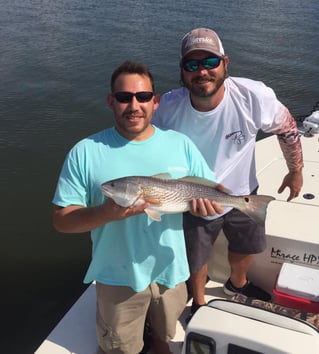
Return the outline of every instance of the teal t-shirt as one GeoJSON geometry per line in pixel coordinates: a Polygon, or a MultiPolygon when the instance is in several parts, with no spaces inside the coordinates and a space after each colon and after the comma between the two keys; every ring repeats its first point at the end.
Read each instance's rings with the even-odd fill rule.
{"type": "MultiPolygon", "coordinates": [[[[102,204],[105,198],[101,190],[101,184],[109,180],[132,175],[140,175],[149,176],[161,173],[170,173],[173,178],[178,178],[188,175],[203,177],[214,180],[214,176],[200,153],[191,140],[182,134],[171,130],[165,131],[156,128],[153,136],[144,141],[130,141],[119,135],[113,127],[92,135],[76,144],[66,157],[58,182],[53,201],[55,205],[65,207],[71,205],[81,205],[87,207],[96,206],[102,204]]],[[[122,220],[108,223],[91,231],[92,247],[92,259],[83,282],[88,283],[94,280],[106,284],[128,286],[137,291],[142,291],[151,283],[156,282],[172,288],[189,277],[189,273],[182,226],[182,214],[164,214],[160,222],[153,221],[145,213],[122,220]]]]}

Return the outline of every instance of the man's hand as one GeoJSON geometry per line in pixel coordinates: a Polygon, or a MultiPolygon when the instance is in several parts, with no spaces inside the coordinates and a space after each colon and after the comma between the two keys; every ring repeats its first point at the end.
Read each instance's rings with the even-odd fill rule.
{"type": "Polygon", "coordinates": [[[108,198],[104,205],[105,211],[108,215],[111,220],[121,220],[131,216],[137,215],[143,213],[146,208],[150,206],[150,203],[146,203],[132,207],[122,207],[118,205],[110,198],[108,198]]]}
{"type": "Polygon", "coordinates": [[[278,190],[278,193],[282,193],[285,189],[286,187],[290,188],[290,192],[289,196],[287,199],[287,201],[293,200],[291,199],[298,197],[299,194],[303,184],[303,179],[302,172],[303,171],[300,170],[296,171],[292,171],[287,174],[284,178],[282,183],[278,190]]]}
{"type": "MultiPolygon", "coordinates": [[[[192,200],[191,208],[190,212],[195,216],[201,217],[212,216],[223,213],[223,207],[218,203],[214,201],[211,201],[205,198],[200,198],[196,199],[192,200]]],[[[222,192],[227,192],[222,184],[218,184],[220,185],[217,185],[216,189],[222,192]]]]}
{"type": "Polygon", "coordinates": [[[212,216],[218,214],[222,214],[223,210],[222,206],[218,203],[214,201],[211,201],[207,199],[200,198],[198,199],[193,199],[192,201],[191,208],[190,212],[195,216],[201,217],[212,216]]]}

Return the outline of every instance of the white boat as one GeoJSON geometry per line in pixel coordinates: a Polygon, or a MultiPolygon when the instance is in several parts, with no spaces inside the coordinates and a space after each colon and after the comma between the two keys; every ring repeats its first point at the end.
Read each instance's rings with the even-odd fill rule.
{"type": "MultiPolygon", "coordinates": [[[[295,264],[306,268],[319,270],[319,233],[318,228],[319,212],[319,111],[315,111],[305,119],[301,131],[301,139],[304,157],[304,184],[299,197],[287,203],[288,190],[278,195],[277,190],[287,170],[286,164],[275,136],[264,138],[256,143],[256,163],[260,194],[273,195],[277,199],[268,205],[266,222],[267,249],[261,254],[255,256],[248,277],[257,285],[272,293],[279,273],[283,264],[295,264]]],[[[177,333],[170,345],[173,353],[193,354],[202,353],[230,354],[263,353],[315,353],[319,346],[319,334],[316,329],[301,322],[287,317],[260,311],[239,305],[229,309],[232,304],[218,299],[228,299],[221,288],[228,277],[229,272],[225,237],[221,235],[214,247],[209,268],[210,281],[206,285],[206,301],[214,300],[211,305],[200,308],[186,328],[185,318],[189,312],[190,301],[177,325],[177,333]]],[[[35,354],[95,354],[97,347],[95,329],[95,285],[91,284],[37,350],[35,354]]]]}

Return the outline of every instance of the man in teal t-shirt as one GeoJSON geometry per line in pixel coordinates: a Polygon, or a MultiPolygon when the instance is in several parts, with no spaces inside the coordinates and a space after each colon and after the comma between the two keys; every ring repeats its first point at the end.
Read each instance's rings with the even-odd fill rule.
{"type": "MultiPolygon", "coordinates": [[[[163,214],[161,222],[152,221],[143,211],[149,204],[126,208],[117,205],[110,199],[105,198],[101,191],[101,184],[106,181],[129,175],[142,175],[149,176],[161,173],[169,173],[174,178],[190,175],[214,179],[211,171],[195,146],[185,135],[172,131],[163,131],[151,125],[152,113],[158,107],[159,98],[154,92],[154,84],[152,75],[144,65],[132,62],[125,62],[113,72],[111,83],[112,93],[107,96],[108,103],[115,115],[115,126],[92,135],[76,144],[66,157],[58,182],[53,201],[53,223],[58,231],[68,233],[78,233],[91,231],[92,245],[92,259],[84,280],[87,283],[96,281],[97,298],[97,335],[100,353],[139,353],[143,347],[143,331],[145,318],[151,326],[153,350],[157,353],[169,353],[168,341],[175,336],[176,322],[186,304],[187,296],[185,282],[189,275],[182,225],[182,214],[163,214]]],[[[213,202],[198,200],[194,202],[193,214],[203,216],[221,211],[221,207],[213,202]]]]}

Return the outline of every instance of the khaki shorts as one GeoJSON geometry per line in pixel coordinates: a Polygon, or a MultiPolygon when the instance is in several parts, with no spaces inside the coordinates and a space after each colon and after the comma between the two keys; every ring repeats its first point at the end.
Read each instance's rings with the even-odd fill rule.
{"type": "Polygon", "coordinates": [[[141,292],[136,292],[129,287],[121,286],[114,286],[96,283],[97,305],[97,317],[96,322],[98,343],[100,347],[105,353],[112,354],[118,353],[133,354],[139,353],[143,347],[143,338],[144,328],[146,319],[150,325],[151,330],[156,332],[161,339],[168,342],[175,336],[177,320],[186,306],[187,298],[187,292],[185,283],[184,282],[171,289],[159,284],[154,283],[141,292]]]}

